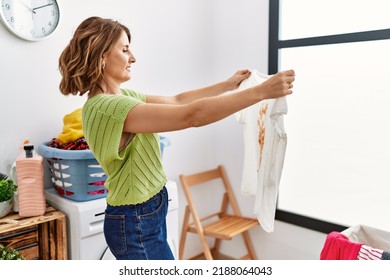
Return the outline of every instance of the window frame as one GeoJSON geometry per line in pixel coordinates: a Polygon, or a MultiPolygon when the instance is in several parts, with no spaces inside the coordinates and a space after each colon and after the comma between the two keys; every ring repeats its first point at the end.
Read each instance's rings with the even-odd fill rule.
{"type": "MultiPolygon", "coordinates": [[[[332,44],[372,41],[390,39],[390,29],[371,30],[367,31],[313,37],[294,39],[280,40],[279,36],[280,20],[280,0],[269,0],[269,18],[268,67],[268,74],[273,74],[279,71],[279,50],[286,48],[332,44]]],[[[333,231],[337,231],[341,232],[347,228],[347,226],[333,223],[326,221],[310,217],[279,209],[277,206],[275,219],[281,221],[313,230],[328,234],[333,231]]]]}

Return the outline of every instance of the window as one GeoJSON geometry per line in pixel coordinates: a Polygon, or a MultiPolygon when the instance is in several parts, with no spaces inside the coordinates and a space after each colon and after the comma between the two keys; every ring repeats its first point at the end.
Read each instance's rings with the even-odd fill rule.
{"type": "Polygon", "coordinates": [[[291,68],[295,70],[297,75],[294,85],[294,95],[288,98],[289,111],[285,119],[286,130],[288,135],[288,144],[279,193],[277,219],[327,233],[333,230],[339,231],[356,224],[362,224],[390,231],[390,220],[386,216],[390,195],[390,69],[390,19],[387,14],[390,4],[387,0],[362,1],[358,0],[329,0],[323,1],[301,0],[270,0],[269,61],[269,73],[291,68]]]}

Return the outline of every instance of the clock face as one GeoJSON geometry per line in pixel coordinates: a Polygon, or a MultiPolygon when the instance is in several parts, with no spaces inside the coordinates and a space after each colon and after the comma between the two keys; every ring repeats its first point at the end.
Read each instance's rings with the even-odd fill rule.
{"type": "Polygon", "coordinates": [[[5,27],[14,34],[19,37],[26,40],[35,41],[45,38],[51,34],[58,26],[60,16],[57,1],[53,0],[1,0],[0,18],[5,27]]]}

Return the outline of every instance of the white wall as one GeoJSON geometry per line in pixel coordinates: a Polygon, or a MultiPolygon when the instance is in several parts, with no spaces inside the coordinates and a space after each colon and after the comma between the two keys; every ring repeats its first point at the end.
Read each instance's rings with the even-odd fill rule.
{"type": "MultiPolygon", "coordinates": [[[[0,24],[0,68],[1,102],[0,119],[2,131],[0,139],[0,172],[8,173],[9,169],[19,152],[18,148],[24,139],[29,138],[31,142],[37,145],[58,135],[62,129],[62,119],[64,115],[81,106],[86,99],[77,96],[67,97],[61,95],[58,89],[60,77],[57,67],[59,55],[70,39],[76,27],[81,21],[89,16],[95,15],[117,19],[129,27],[132,34],[132,50],[138,60],[132,69],[132,80],[124,86],[148,93],[167,95],[217,82],[228,77],[237,70],[243,68],[256,68],[263,72],[267,72],[268,0],[244,0],[240,1],[228,0],[146,0],[140,1],[130,0],[86,0],[82,1],[70,0],[58,0],[62,10],[60,26],[54,35],[41,42],[28,42],[15,38],[0,24]]],[[[207,127],[164,134],[171,139],[172,145],[165,150],[164,159],[167,174],[170,178],[178,181],[178,174],[193,172],[212,167],[218,164],[224,164],[234,185],[238,186],[241,174],[243,145],[242,140],[242,129],[232,116],[218,123],[207,127]]],[[[275,233],[267,234],[259,230],[251,232],[258,257],[264,259],[318,259],[325,235],[276,221],[275,233]]],[[[242,196],[237,186],[235,191],[244,215],[252,215],[252,199],[242,196]]],[[[183,212],[185,200],[180,191],[180,223],[183,212]]],[[[212,204],[212,195],[205,193],[205,205],[212,204]]],[[[241,247],[240,240],[234,240],[235,251],[241,247]]],[[[193,239],[192,250],[198,247],[197,240],[193,239]]],[[[227,254],[233,251],[228,248],[223,247],[227,254]]]]}

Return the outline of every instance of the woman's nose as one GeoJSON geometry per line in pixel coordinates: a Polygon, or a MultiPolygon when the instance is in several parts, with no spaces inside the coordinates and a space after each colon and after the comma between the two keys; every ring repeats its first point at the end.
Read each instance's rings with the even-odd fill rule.
{"type": "Polygon", "coordinates": [[[131,53],[130,52],[129,62],[134,63],[136,62],[135,56],[131,53]]]}

